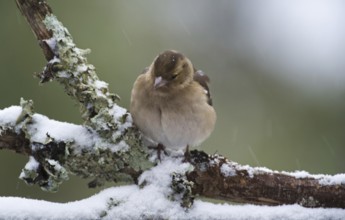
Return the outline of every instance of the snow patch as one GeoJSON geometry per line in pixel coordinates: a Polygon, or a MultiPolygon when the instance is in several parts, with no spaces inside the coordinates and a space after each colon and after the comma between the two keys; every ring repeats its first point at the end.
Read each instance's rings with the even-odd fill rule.
{"type": "Polygon", "coordinates": [[[124,108],[117,105],[114,105],[112,109],[111,109],[109,113],[114,116],[115,121],[118,126],[118,131],[122,132],[121,133],[127,129],[132,126],[133,122],[131,115],[127,113],[127,109],[124,108]],[[121,119],[124,117],[126,117],[126,120],[123,122],[121,122],[121,119]]]}
{"type": "Polygon", "coordinates": [[[96,88],[98,89],[107,88],[108,88],[108,83],[105,82],[100,80],[96,80],[94,83],[96,88]]]}
{"type": "Polygon", "coordinates": [[[3,126],[15,126],[16,124],[17,119],[20,115],[22,111],[22,107],[18,106],[13,106],[0,110],[0,124],[3,126]]]}
{"type": "Polygon", "coordinates": [[[88,66],[84,64],[81,64],[77,66],[77,72],[86,72],[88,68],[88,66]]]}
{"type": "Polygon", "coordinates": [[[236,176],[236,171],[233,167],[228,164],[225,164],[224,162],[220,168],[222,174],[226,177],[236,176]]]}
{"type": "Polygon", "coordinates": [[[175,172],[176,173],[184,173],[193,168],[191,166],[189,163],[181,163],[182,159],[176,159],[168,157],[164,158],[163,158],[162,162],[156,166],[147,171],[144,172],[139,178],[139,185],[144,183],[149,184],[154,184],[162,188],[165,188],[162,190],[168,190],[169,186],[171,182],[172,178],[170,174],[175,172]]]}
{"type": "Polygon", "coordinates": [[[238,170],[241,171],[245,171],[248,173],[249,177],[253,178],[255,175],[264,174],[282,174],[290,176],[298,179],[307,178],[315,179],[319,181],[319,184],[324,185],[345,185],[345,174],[328,175],[322,174],[310,174],[309,172],[305,171],[299,171],[291,172],[281,171],[281,172],[274,170],[269,169],[265,167],[251,167],[248,165],[241,165],[237,163],[233,162],[228,162],[230,163],[224,164],[220,167],[221,171],[224,176],[232,176],[232,171],[238,170]]]}
{"type": "Polygon", "coordinates": [[[323,179],[322,177],[319,181],[320,184],[325,185],[336,185],[340,184],[345,185],[345,174],[337,174],[332,176],[330,175],[323,175],[323,179]]]}
{"type": "Polygon", "coordinates": [[[48,117],[38,114],[34,114],[32,118],[32,124],[28,125],[28,131],[31,136],[31,141],[34,142],[45,143],[47,139],[47,133],[51,137],[58,141],[74,141],[78,145],[82,147],[92,147],[95,141],[94,140],[97,136],[93,133],[88,130],[84,127],[80,125],[77,125],[65,122],[61,122],[50,119],[48,117]]]}
{"type": "Polygon", "coordinates": [[[29,159],[30,160],[26,163],[25,168],[25,169],[32,170],[37,170],[38,166],[39,166],[39,162],[32,156],[30,156],[29,159]]]}
{"type": "Polygon", "coordinates": [[[50,48],[55,54],[56,50],[57,42],[55,38],[53,38],[55,37],[43,40],[50,48]]]}
{"type": "Polygon", "coordinates": [[[175,220],[180,219],[203,220],[227,219],[242,220],[259,220],[263,219],[268,220],[282,219],[291,220],[303,220],[307,219],[320,220],[326,219],[333,220],[338,220],[345,219],[345,210],[333,208],[304,208],[298,205],[286,205],[273,207],[269,206],[243,205],[215,204],[196,200],[193,207],[187,211],[182,208],[178,202],[170,200],[162,195],[162,192],[154,185],[140,189],[137,185],[125,186],[109,188],[89,198],[83,200],[66,203],[57,203],[23,198],[7,197],[0,197],[0,219],[44,219],[48,220],[57,219],[75,220],[84,219],[170,219],[175,220]]]}
{"type": "Polygon", "coordinates": [[[46,159],[46,160],[50,165],[50,166],[54,167],[54,170],[59,171],[64,170],[64,169],[60,164],[58,161],[50,159],[46,159]]]}

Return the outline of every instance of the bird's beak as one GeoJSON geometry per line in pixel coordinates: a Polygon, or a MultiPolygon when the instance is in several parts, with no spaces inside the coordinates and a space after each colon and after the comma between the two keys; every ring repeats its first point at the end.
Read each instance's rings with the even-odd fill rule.
{"type": "Polygon", "coordinates": [[[154,88],[156,89],[165,85],[166,85],[167,81],[168,80],[163,79],[160,75],[159,77],[156,77],[154,83],[154,88]]]}

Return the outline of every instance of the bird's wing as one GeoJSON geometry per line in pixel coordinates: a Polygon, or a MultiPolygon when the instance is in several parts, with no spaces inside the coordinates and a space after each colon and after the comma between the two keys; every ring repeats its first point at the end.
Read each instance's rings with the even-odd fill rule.
{"type": "Polygon", "coordinates": [[[212,102],[211,95],[209,89],[208,84],[210,81],[209,77],[202,71],[200,70],[195,70],[194,75],[194,81],[198,82],[204,89],[205,91],[205,93],[208,99],[208,104],[212,106],[212,102]]]}

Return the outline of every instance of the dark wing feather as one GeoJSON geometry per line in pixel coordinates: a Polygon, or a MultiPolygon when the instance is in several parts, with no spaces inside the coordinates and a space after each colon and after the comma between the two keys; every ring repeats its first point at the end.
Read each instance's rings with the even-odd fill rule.
{"type": "Polygon", "coordinates": [[[212,106],[212,102],[211,95],[209,89],[208,84],[210,81],[209,77],[202,71],[200,70],[195,70],[194,75],[194,81],[198,82],[205,90],[205,94],[207,95],[208,100],[208,104],[212,106]]]}

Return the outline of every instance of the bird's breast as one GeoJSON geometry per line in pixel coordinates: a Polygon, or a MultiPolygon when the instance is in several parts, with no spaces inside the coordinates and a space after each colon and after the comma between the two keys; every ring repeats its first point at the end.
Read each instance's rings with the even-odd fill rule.
{"type": "MultiPolygon", "coordinates": [[[[175,103],[174,105],[168,105],[162,106],[161,123],[162,129],[168,142],[165,146],[176,149],[185,148],[187,145],[192,146],[197,146],[207,138],[213,130],[216,118],[214,109],[205,102],[191,101],[183,104],[179,103],[175,103]]],[[[173,104],[170,101],[169,104],[173,104]]]]}
{"type": "Polygon", "coordinates": [[[131,111],[134,122],[143,133],[147,137],[155,142],[163,144],[165,147],[173,149],[184,149],[187,145],[191,146],[197,146],[207,138],[211,133],[213,131],[216,119],[216,114],[212,106],[207,103],[207,99],[201,87],[197,94],[186,91],[177,95],[168,95],[156,94],[149,89],[141,90],[142,91],[137,90],[132,93],[131,111]]]}

